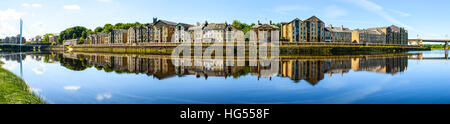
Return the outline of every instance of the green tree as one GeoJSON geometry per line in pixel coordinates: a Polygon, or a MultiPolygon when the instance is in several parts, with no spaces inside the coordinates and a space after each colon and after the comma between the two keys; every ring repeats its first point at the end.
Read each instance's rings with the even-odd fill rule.
{"type": "Polygon", "coordinates": [[[281,28],[282,24],[280,23],[274,23],[276,24],[272,24],[278,27],[279,28],[281,28]]]}
{"type": "Polygon", "coordinates": [[[249,24],[239,22],[241,21],[235,20],[234,20],[232,24],[232,26],[233,26],[241,30],[245,33],[248,33],[246,32],[250,31],[252,26],[256,26],[255,25],[254,23],[249,25],[249,24]]]}
{"type": "Polygon", "coordinates": [[[63,39],[60,35],[60,37],[58,37],[58,42],[61,44],[63,44],[63,39]]]}
{"type": "Polygon", "coordinates": [[[84,44],[85,42],[85,40],[82,36],[80,39],[79,37],[78,44],[84,44]]]}
{"type": "Polygon", "coordinates": [[[103,33],[107,33],[111,32],[114,27],[113,25],[109,24],[105,24],[102,31],[103,33]]]}
{"type": "Polygon", "coordinates": [[[81,37],[85,39],[87,38],[87,32],[85,31],[83,31],[81,37]]]}
{"type": "Polygon", "coordinates": [[[96,33],[102,32],[103,30],[103,28],[102,27],[98,27],[93,31],[96,33]]]}
{"type": "Polygon", "coordinates": [[[125,29],[126,27],[127,26],[123,23],[118,23],[114,25],[114,28],[119,29],[125,29]]]}
{"type": "Polygon", "coordinates": [[[61,45],[62,44],[64,40],[72,39],[76,39],[81,37],[83,36],[83,32],[86,32],[87,35],[87,32],[91,32],[91,30],[81,26],[74,26],[76,27],[72,27],[67,29],[63,31],[62,30],[58,39],[58,41],[61,45]]]}
{"type": "Polygon", "coordinates": [[[49,38],[49,37],[53,35],[54,34],[48,33],[44,35],[43,38],[43,43],[50,43],[49,38]]]}

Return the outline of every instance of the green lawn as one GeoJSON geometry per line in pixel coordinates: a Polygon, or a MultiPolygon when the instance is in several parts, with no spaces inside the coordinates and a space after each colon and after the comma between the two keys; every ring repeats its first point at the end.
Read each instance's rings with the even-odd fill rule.
{"type": "Polygon", "coordinates": [[[445,47],[445,45],[441,44],[426,44],[422,45],[425,47],[429,47],[433,49],[444,49],[445,47]]]}
{"type": "MultiPolygon", "coordinates": [[[[45,104],[44,100],[43,100],[35,95],[29,91],[29,88],[25,82],[19,77],[7,70],[1,67],[0,68],[0,104],[45,104]]],[[[0,66],[4,63],[0,61],[0,66]]]]}

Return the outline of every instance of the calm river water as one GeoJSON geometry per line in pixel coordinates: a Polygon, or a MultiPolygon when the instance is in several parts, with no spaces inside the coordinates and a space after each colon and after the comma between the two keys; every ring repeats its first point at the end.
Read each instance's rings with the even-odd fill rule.
{"type": "Polygon", "coordinates": [[[44,98],[49,103],[68,104],[72,103],[91,104],[115,103],[176,104],[264,104],[269,103],[280,104],[317,103],[321,104],[334,103],[345,104],[368,103],[450,103],[450,61],[446,59],[446,50],[435,50],[422,52],[410,52],[406,54],[390,54],[370,56],[305,56],[280,58],[277,72],[262,74],[265,67],[257,66],[215,66],[175,67],[169,57],[145,55],[136,55],[76,53],[23,54],[21,59],[19,53],[2,53],[0,59],[6,63],[3,67],[22,77],[32,89],[32,91],[44,98]]]}

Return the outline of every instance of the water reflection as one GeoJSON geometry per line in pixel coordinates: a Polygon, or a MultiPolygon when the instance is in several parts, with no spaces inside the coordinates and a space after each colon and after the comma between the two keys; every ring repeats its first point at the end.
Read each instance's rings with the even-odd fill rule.
{"type": "MultiPolygon", "coordinates": [[[[259,66],[248,66],[250,62],[246,61],[246,66],[219,66],[215,65],[209,66],[174,66],[170,57],[163,56],[131,55],[106,54],[78,53],[64,53],[62,54],[42,55],[46,63],[51,63],[59,61],[61,65],[71,70],[78,71],[82,71],[92,67],[107,72],[115,72],[119,74],[127,73],[144,74],[161,80],[192,75],[206,80],[210,77],[239,78],[243,76],[250,75],[260,78],[267,78],[271,79],[275,76],[288,78],[297,83],[303,80],[313,85],[317,85],[327,75],[331,76],[336,74],[343,75],[352,71],[357,72],[362,71],[396,75],[397,73],[406,71],[408,64],[408,55],[403,54],[399,55],[390,55],[387,57],[370,57],[366,56],[358,57],[341,57],[330,59],[326,57],[322,58],[280,58],[279,72],[272,75],[262,75],[261,72],[269,67],[259,66]]],[[[30,55],[38,60],[40,55],[30,55]]]]}

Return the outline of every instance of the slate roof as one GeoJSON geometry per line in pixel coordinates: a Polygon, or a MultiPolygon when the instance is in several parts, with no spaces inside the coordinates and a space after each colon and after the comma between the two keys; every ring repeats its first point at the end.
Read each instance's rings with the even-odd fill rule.
{"type": "Polygon", "coordinates": [[[226,30],[224,29],[228,26],[226,25],[228,24],[222,23],[218,24],[209,24],[203,28],[205,29],[203,30],[226,30]]]}
{"type": "Polygon", "coordinates": [[[317,20],[323,22],[323,21],[318,18],[319,17],[313,16],[303,21],[313,21],[317,20]]]}
{"type": "Polygon", "coordinates": [[[274,25],[267,24],[264,24],[260,25],[256,25],[250,28],[254,29],[258,29],[262,28],[267,29],[280,29],[280,28],[274,25]]]}
{"type": "Polygon", "coordinates": [[[326,27],[325,29],[332,32],[352,32],[349,28],[337,27],[326,27]]]}
{"type": "Polygon", "coordinates": [[[169,21],[164,20],[160,20],[156,23],[155,24],[162,22],[160,23],[165,23],[165,24],[174,26],[178,24],[177,23],[169,21]]]}
{"type": "Polygon", "coordinates": [[[190,29],[188,28],[193,27],[193,25],[182,23],[178,23],[177,26],[181,26],[185,28],[186,29],[190,29]]]}

